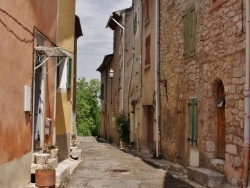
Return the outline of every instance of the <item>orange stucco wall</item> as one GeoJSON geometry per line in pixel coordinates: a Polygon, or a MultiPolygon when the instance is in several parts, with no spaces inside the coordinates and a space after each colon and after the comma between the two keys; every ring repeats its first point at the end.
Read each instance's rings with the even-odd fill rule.
{"type": "MultiPolygon", "coordinates": [[[[35,26],[54,43],[56,43],[57,23],[57,0],[44,1],[24,0],[16,0],[10,1],[0,0],[0,16],[1,20],[0,25],[0,84],[0,112],[1,116],[0,121],[0,150],[1,156],[0,161],[0,165],[4,164],[20,157],[32,150],[32,112],[24,112],[24,86],[26,85],[32,87],[33,65],[33,27],[35,26]]],[[[52,114],[54,105],[52,92],[53,94],[54,86],[52,82],[48,81],[50,90],[48,109],[48,113],[52,114]]],[[[48,76],[50,80],[53,75],[52,75],[48,76]]]]}

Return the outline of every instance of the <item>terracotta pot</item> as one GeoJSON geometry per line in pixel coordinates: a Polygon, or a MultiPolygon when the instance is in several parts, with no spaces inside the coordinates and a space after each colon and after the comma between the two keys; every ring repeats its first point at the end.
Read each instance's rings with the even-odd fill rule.
{"type": "Polygon", "coordinates": [[[37,187],[50,187],[55,185],[56,181],[56,171],[54,169],[47,171],[49,170],[43,169],[39,169],[35,171],[35,183],[37,187]]]}

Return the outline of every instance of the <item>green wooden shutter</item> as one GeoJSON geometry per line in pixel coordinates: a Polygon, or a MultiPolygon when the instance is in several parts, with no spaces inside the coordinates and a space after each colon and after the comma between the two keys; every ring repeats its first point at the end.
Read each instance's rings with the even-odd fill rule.
{"type": "Polygon", "coordinates": [[[184,52],[183,54],[184,58],[188,58],[193,56],[194,54],[195,56],[196,46],[196,18],[195,5],[192,6],[183,12],[184,36],[184,52]]]}
{"type": "Polygon", "coordinates": [[[197,106],[198,102],[197,98],[190,98],[189,101],[188,105],[189,111],[189,139],[188,137],[189,143],[193,146],[197,146],[198,134],[198,108],[197,106]]]}
{"type": "Polygon", "coordinates": [[[72,60],[70,57],[67,62],[67,80],[66,87],[69,88],[71,87],[71,83],[72,71],[72,60]]]}
{"type": "Polygon", "coordinates": [[[183,55],[185,59],[186,58],[188,54],[188,12],[186,11],[184,11],[183,15],[184,33],[184,51],[183,55]]]}
{"type": "Polygon", "coordinates": [[[193,5],[190,9],[190,22],[192,25],[190,27],[190,57],[195,55],[196,49],[196,17],[195,6],[193,5]]]}

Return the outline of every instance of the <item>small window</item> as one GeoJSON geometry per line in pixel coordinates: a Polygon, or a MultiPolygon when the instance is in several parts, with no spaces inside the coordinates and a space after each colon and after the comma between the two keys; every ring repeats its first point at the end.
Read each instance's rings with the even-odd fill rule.
{"type": "Polygon", "coordinates": [[[145,65],[150,65],[150,37],[149,35],[146,39],[145,48],[146,51],[145,52],[146,55],[145,60],[145,65]]]}
{"type": "Polygon", "coordinates": [[[185,11],[184,11],[183,15],[184,29],[184,58],[189,58],[194,56],[196,52],[196,17],[195,6],[193,5],[185,11]]]}
{"type": "Polygon", "coordinates": [[[100,99],[103,100],[104,98],[104,84],[102,82],[101,87],[101,94],[100,99]]]}
{"type": "Polygon", "coordinates": [[[67,78],[66,87],[68,88],[72,87],[71,86],[72,80],[71,82],[72,74],[72,60],[70,57],[67,62],[67,78]]]}
{"type": "Polygon", "coordinates": [[[63,89],[70,88],[72,85],[72,59],[68,57],[69,58],[57,58],[57,87],[63,89]]]}
{"type": "Polygon", "coordinates": [[[147,22],[149,20],[150,16],[150,0],[145,0],[145,22],[147,22]]]}

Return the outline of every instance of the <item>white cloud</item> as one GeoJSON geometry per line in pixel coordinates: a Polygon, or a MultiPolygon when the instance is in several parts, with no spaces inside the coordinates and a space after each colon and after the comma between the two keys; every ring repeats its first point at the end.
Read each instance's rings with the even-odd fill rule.
{"type": "Polygon", "coordinates": [[[100,79],[100,73],[96,71],[96,70],[102,62],[105,55],[112,53],[113,49],[113,31],[106,28],[106,25],[110,15],[115,11],[125,9],[131,7],[132,3],[132,0],[76,0],[76,13],[79,17],[81,22],[81,26],[83,31],[83,37],[78,38],[78,58],[77,73],[78,78],[85,77],[88,81],[91,79],[100,79]]]}

